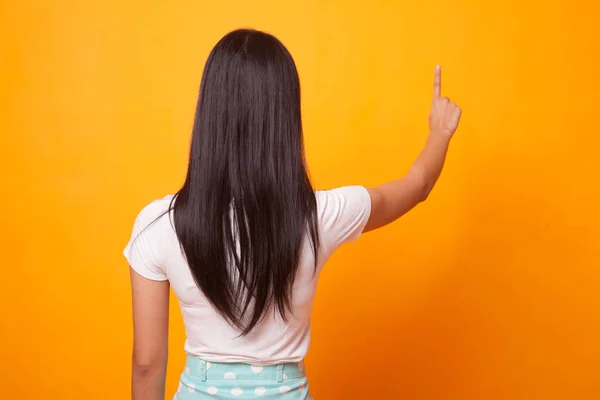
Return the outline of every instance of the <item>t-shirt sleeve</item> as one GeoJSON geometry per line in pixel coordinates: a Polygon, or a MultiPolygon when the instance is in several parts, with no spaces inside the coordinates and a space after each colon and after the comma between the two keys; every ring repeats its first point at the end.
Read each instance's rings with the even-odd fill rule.
{"type": "Polygon", "coordinates": [[[358,239],[362,233],[370,217],[371,209],[371,201],[370,196],[366,188],[361,186],[347,186],[336,189],[327,191],[319,192],[318,197],[320,212],[321,233],[328,250],[332,252],[338,247],[345,243],[354,241],[358,239]]]}
{"type": "Polygon", "coordinates": [[[163,281],[168,279],[164,271],[160,266],[160,250],[159,246],[161,242],[155,220],[161,215],[156,208],[156,203],[151,203],[142,210],[138,215],[135,221],[131,237],[123,252],[125,257],[128,261],[131,268],[144,277],[151,280],[158,281],[163,281]]]}

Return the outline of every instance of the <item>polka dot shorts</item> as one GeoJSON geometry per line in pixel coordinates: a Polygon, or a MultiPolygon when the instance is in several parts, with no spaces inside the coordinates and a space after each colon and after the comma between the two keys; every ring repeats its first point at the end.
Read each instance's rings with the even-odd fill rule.
{"type": "Polygon", "coordinates": [[[245,364],[211,363],[188,355],[186,365],[181,377],[178,390],[173,400],[227,399],[298,400],[313,400],[309,393],[307,380],[303,363],[283,364],[274,366],[262,367],[245,364]]]}

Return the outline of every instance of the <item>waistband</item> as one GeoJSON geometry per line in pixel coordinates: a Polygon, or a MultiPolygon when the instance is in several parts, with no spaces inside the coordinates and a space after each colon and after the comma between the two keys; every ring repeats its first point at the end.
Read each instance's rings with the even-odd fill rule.
{"type": "Polygon", "coordinates": [[[249,364],[237,363],[214,363],[189,355],[187,355],[184,373],[189,375],[198,377],[204,381],[208,379],[213,380],[223,379],[228,380],[238,379],[239,380],[276,380],[281,383],[287,379],[303,378],[306,376],[303,362],[295,363],[287,363],[270,366],[254,366],[249,364]]]}

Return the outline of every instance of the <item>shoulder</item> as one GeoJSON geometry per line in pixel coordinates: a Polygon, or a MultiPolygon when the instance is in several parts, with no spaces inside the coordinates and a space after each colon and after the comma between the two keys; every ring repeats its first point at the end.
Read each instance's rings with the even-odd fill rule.
{"type": "Polygon", "coordinates": [[[169,215],[171,202],[174,196],[170,195],[161,199],[155,200],[143,207],[136,217],[130,239],[123,252],[133,270],[146,278],[153,280],[166,280],[167,276],[163,265],[167,252],[167,247],[170,242],[169,238],[173,236],[169,215]]]}
{"type": "Polygon", "coordinates": [[[170,216],[171,210],[171,206],[174,196],[168,195],[160,199],[153,200],[142,208],[138,213],[135,219],[132,232],[132,237],[142,236],[148,241],[159,241],[165,238],[165,235],[169,235],[173,229],[170,216]]]}
{"type": "Polygon", "coordinates": [[[356,240],[362,232],[370,216],[371,210],[371,201],[369,192],[364,186],[345,186],[331,190],[319,191],[315,192],[317,204],[319,223],[322,237],[328,249],[332,251],[336,248],[344,243],[356,240]]]}
{"type": "Polygon", "coordinates": [[[141,210],[137,215],[135,223],[136,227],[145,228],[141,225],[149,225],[168,213],[174,197],[174,195],[168,195],[162,198],[154,200],[144,206],[141,210]]]}
{"type": "Polygon", "coordinates": [[[324,218],[331,217],[343,213],[362,212],[369,211],[371,203],[369,192],[364,186],[345,186],[329,190],[316,191],[317,207],[319,211],[319,217],[324,218]]]}

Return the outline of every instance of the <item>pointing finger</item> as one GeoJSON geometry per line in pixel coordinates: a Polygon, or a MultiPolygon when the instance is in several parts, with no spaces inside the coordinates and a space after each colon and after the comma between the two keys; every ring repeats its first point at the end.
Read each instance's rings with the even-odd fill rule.
{"type": "Polygon", "coordinates": [[[441,68],[438,64],[435,69],[434,82],[434,98],[439,98],[441,95],[441,68]]]}

